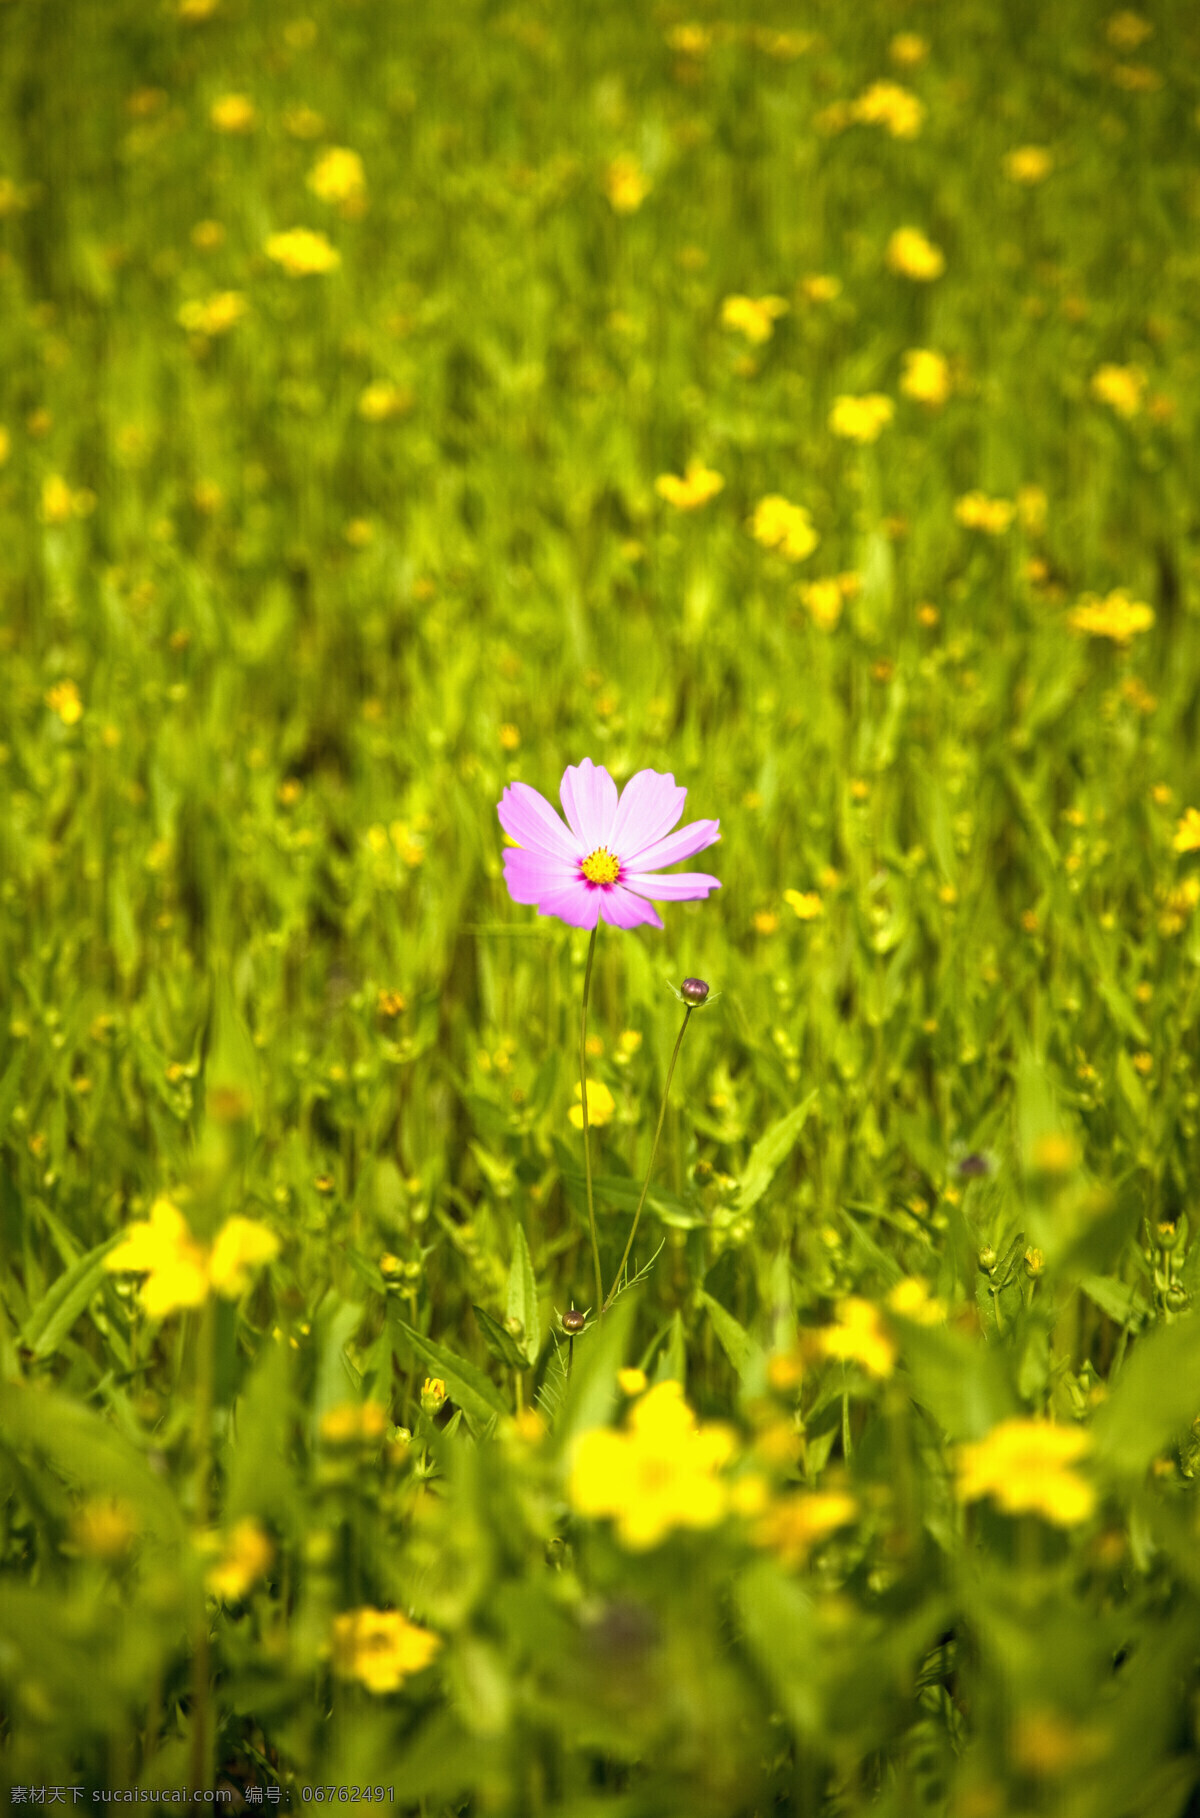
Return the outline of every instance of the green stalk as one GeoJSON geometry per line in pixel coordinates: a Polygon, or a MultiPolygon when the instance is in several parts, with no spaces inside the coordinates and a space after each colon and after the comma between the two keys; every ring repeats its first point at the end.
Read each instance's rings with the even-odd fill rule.
{"type": "MultiPolygon", "coordinates": [[[[198,1534],[203,1534],[208,1523],[211,1462],[213,1386],[215,1341],[215,1301],[210,1293],[199,1313],[195,1365],[195,1425],[196,1443],[194,1516],[198,1534]]],[[[194,1793],[210,1789],[208,1736],[210,1659],[204,1579],[202,1575],[196,1591],[196,1602],[192,1681],[193,1685],[189,1789],[194,1793]]]]}
{"type": "Polygon", "coordinates": [[[685,1009],[685,1015],[678,1035],[668,1071],[658,1121],[647,1170],[626,1247],[607,1298],[603,1303],[601,1311],[607,1311],[616,1294],[629,1259],[650,1182],[668,1104],[670,1088],[676,1064],[693,1006],[689,1003],[685,1009]]]}
{"type": "Polygon", "coordinates": [[[594,1208],[588,1113],[586,1067],[586,1022],[594,955],[598,931],[598,921],[592,932],[588,950],[582,1001],[580,1032],[580,1069],[582,1124],[588,1215],[595,1274],[597,1306],[603,1298],[603,1285],[594,1208]]]}

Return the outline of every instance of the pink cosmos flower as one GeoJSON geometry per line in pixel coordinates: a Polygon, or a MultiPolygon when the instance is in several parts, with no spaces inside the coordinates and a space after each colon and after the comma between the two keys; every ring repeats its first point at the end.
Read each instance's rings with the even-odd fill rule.
{"type": "Polygon", "coordinates": [[[696,899],[721,886],[717,878],[697,871],[657,876],[659,868],[691,857],[719,839],[719,821],[703,819],[671,832],[683,811],[687,790],[676,786],[673,775],[644,769],[630,778],[619,798],[616,784],[606,770],[586,758],[563,773],[560,795],[567,822],[565,826],[549,802],[531,786],[518,782],[508,785],[497,808],[502,828],[518,845],[504,851],[505,879],[511,898],[579,928],[594,929],[599,919],[625,930],[644,923],[660,929],[664,926],[652,901],[696,899]]]}

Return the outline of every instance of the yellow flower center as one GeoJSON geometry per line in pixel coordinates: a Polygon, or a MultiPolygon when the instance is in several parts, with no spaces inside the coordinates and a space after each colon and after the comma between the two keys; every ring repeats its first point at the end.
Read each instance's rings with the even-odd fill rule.
{"type": "Polygon", "coordinates": [[[591,883],[610,885],[616,882],[620,874],[620,861],[604,847],[595,850],[582,861],[582,872],[585,879],[591,883]]]}

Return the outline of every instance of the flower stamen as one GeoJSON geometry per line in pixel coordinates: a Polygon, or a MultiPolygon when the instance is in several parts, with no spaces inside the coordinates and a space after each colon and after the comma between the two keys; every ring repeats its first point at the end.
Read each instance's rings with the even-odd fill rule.
{"type": "Polygon", "coordinates": [[[608,885],[616,883],[619,878],[621,869],[620,860],[606,848],[602,847],[596,849],[581,862],[582,875],[586,881],[593,884],[608,885]]]}

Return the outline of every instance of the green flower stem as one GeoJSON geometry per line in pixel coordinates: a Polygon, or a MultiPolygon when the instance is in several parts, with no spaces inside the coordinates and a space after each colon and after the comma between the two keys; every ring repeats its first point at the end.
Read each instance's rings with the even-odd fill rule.
{"type": "MultiPolygon", "coordinates": [[[[210,1293],[199,1313],[196,1339],[194,1425],[196,1440],[194,1515],[197,1533],[202,1535],[208,1524],[211,1464],[213,1385],[215,1350],[215,1301],[210,1293]]],[[[190,1789],[196,1793],[210,1788],[208,1733],[210,1663],[207,1613],[203,1575],[196,1589],[196,1607],[194,1617],[192,1722],[190,1760],[190,1789]]]]}
{"type": "Polygon", "coordinates": [[[630,1256],[653,1171],[659,1141],[665,1118],[673,1074],[693,1007],[690,1003],[685,1009],[685,1015],[678,1035],[668,1071],[659,1117],[647,1170],[626,1247],[607,1298],[603,1303],[601,1311],[607,1311],[617,1292],[630,1256]]]}
{"type": "Polygon", "coordinates": [[[582,1124],[588,1215],[595,1274],[597,1306],[603,1298],[603,1285],[594,1207],[587,1096],[586,1061],[586,1021],[594,956],[599,922],[592,930],[587,957],[581,1012],[579,1052],[582,1124]]]}

